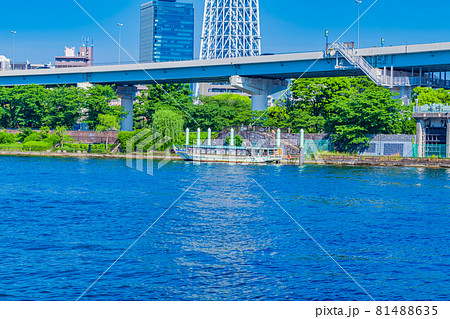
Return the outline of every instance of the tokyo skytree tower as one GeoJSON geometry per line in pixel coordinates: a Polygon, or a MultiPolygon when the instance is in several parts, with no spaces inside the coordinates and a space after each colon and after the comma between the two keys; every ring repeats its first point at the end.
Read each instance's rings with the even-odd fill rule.
{"type": "Polygon", "coordinates": [[[261,54],[260,20],[259,19],[259,0],[205,0],[205,8],[204,12],[200,59],[204,60],[211,59],[227,58],[249,56],[257,56],[261,54]]]}

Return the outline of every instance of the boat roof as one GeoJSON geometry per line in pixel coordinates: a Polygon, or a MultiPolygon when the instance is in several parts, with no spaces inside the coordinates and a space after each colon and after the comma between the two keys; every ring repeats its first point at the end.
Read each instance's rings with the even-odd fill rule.
{"type": "MultiPolygon", "coordinates": [[[[253,147],[255,146],[248,147],[244,147],[224,145],[188,145],[187,147],[193,148],[212,149],[226,149],[245,150],[277,150],[282,148],[280,147],[253,147]]],[[[184,145],[180,146],[176,146],[179,148],[185,148],[186,146],[187,145],[184,145]]]]}

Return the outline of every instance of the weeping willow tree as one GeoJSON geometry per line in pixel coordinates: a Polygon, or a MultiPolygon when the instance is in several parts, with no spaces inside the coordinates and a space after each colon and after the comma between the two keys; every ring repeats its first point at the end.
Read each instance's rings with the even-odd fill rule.
{"type": "Polygon", "coordinates": [[[184,119],[182,115],[176,111],[168,109],[158,109],[153,115],[152,121],[153,125],[153,130],[161,134],[160,145],[157,146],[156,149],[165,149],[169,147],[173,144],[177,144],[183,136],[184,119]]]}

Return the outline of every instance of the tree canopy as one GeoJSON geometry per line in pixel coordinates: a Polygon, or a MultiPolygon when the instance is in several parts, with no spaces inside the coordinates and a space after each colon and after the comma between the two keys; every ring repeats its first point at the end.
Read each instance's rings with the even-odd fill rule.
{"type": "MultiPolygon", "coordinates": [[[[152,128],[174,139],[186,128],[219,131],[227,127],[253,124],[272,127],[289,128],[294,132],[298,132],[302,129],[309,133],[331,133],[342,149],[349,150],[361,144],[367,143],[367,134],[415,134],[415,122],[412,118],[412,107],[406,107],[390,90],[376,85],[366,77],[301,79],[293,81],[290,91],[265,112],[252,112],[250,97],[233,94],[194,97],[188,84],[149,85],[136,99],[134,106],[134,129],[152,128]]],[[[91,129],[105,130],[118,129],[120,118],[124,115],[121,106],[110,102],[118,97],[112,87],[97,85],[87,89],[72,87],[60,87],[49,89],[37,85],[9,87],[0,87],[0,127],[9,128],[71,127],[78,122],[88,122],[91,129]]],[[[420,105],[434,103],[450,103],[450,91],[442,89],[416,88],[413,97],[418,99],[420,105]]]]}
{"type": "Polygon", "coordinates": [[[100,124],[100,115],[110,115],[119,120],[122,114],[122,108],[111,103],[111,100],[118,98],[112,86],[104,86],[98,85],[88,88],[88,89],[64,86],[50,89],[37,85],[27,85],[29,86],[0,87],[0,127],[9,128],[20,128],[24,127],[35,128],[39,128],[43,126],[47,126],[54,129],[58,126],[65,126],[70,128],[75,124],[80,121],[88,123],[90,127],[95,128],[100,124]]]}
{"type": "Polygon", "coordinates": [[[406,106],[389,90],[378,86],[365,77],[356,77],[352,78],[334,78],[302,79],[295,81],[292,87],[292,100],[287,109],[287,123],[295,132],[302,128],[311,133],[318,133],[322,132],[332,134],[339,147],[344,150],[352,150],[356,147],[369,141],[367,134],[396,134],[403,133],[412,134],[415,126],[411,124],[412,107],[406,106]]]}
{"type": "Polygon", "coordinates": [[[426,87],[418,87],[413,90],[414,94],[413,98],[418,100],[419,105],[440,104],[440,103],[445,104],[450,104],[450,91],[443,89],[435,89],[426,87]]]}

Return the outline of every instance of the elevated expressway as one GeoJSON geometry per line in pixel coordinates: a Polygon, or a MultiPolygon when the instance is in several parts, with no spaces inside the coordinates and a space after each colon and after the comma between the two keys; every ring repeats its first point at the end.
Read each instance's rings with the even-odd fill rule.
{"type": "Polygon", "coordinates": [[[447,79],[447,72],[450,72],[450,42],[414,45],[368,48],[357,50],[350,49],[344,44],[336,44],[328,51],[286,54],[266,55],[255,57],[209,60],[199,60],[175,62],[116,65],[70,68],[6,71],[0,72],[0,86],[9,86],[35,84],[50,86],[65,85],[75,85],[83,83],[115,85],[125,110],[131,113],[123,122],[123,129],[129,130],[132,123],[132,106],[136,84],[173,83],[230,82],[234,86],[252,95],[252,108],[258,110],[267,109],[267,96],[287,88],[287,80],[301,77],[306,78],[368,75],[375,83],[400,92],[401,96],[405,101],[410,97],[411,88],[417,86],[450,87],[450,79],[447,79]]]}

